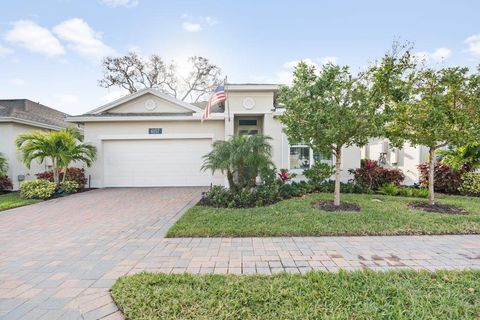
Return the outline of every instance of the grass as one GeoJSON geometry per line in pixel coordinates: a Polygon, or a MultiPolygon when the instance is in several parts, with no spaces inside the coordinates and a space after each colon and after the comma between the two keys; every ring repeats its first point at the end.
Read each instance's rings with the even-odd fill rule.
{"type": "Polygon", "coordinates": [[[1,195],[0,196],[0,211],[32,204],[39,202],[39,200],[35,200],[25,199],[21,198],[18,192],[12,192],[14,193],[9,193],[1,195]]]}
{"type": "Polygon", "coordinates": [[[432,234],[480,234],[480,199],[472,197],[448,196],[438,200],[437,203],[451,204],[464,208],[468,214],[462,215],[448,215],[437,213],[430,213],[413,209],[406,206],[413,201],[426,201],[425,199],[363,194],[348,194],[342,195],[342,200],[359,204],[362,209],[361,213],[349,212],[326,212],[312,207],[311,202],[318,200],[333,199],[333,194],[313,194],[305,197],[286,200],[267,207],[244,209],[230,209],[196,206],[189,209],[168,231],[167,237],[233,237],[262,236],[313,236],[336,235],[409,235],[432,234]]]}
{"type": "Polygon", "coordinates": [[[366,271],[348,272],[342,271],[337,273],[311,272],[305,275],[278,274],[271,276],[246,276],[206,275],[143,273],[117,279],[112,289],[112,297],[128,319],[478,319],[480,315],[480,271],[465,271],[459,272],[449,271],[427,272],[401,271],[378,272],[366,271]]]}

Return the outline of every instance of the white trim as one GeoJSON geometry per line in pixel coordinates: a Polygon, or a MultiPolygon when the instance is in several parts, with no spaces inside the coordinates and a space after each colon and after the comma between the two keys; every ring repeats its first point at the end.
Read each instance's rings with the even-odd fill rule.
{"type": "MultiPolygon", "coordinates": [[[[186,116],[103,116],[99,117],[93,116],[87,116],[89,115],[74,117],[67,117],[64,121],[76,123],[81,122],[111,122],[134,121],[201,121],[201,115],[200,115],[186,116]]],[[[220,120],[226,119],[223,113],[216,113],[203,121],[220,120]]]]}
{"type": "Polygon", "coordinates": [[[61,130],[66,128],[64,127],[57,126],[53,125],[50,125],[34,121],[27,120],[25,119],[21,119],[14,117],[0,117],[0,122],[11,122],[23,124],[41,128],[56,130],[61,130]]]}
{"type": "Polygon", "coordinates": [[[280,85],[276,84],[228,84],[228,90],[233,92],[236,91],[277,91],[280,87],[280,85]]]}
{"type": "Polygon", "coordinates": [[[146,88],[120,98],[112,102],[106,104],[86,113],[89,114],[97,114],[108,110],[146,94],[151,94],[156,96],[159,98],[167,101],[195,112],[196,113],[202,113],[203,109],[200,108],[180,100],[176,98],[166,94],[162,93],[157,90],[150,88],[146,88]]]}
{"type": "Polygon", "coordinates": [[[215,135],[211,134],[190,134],[136,134],[114,135],[101,135],[97,138],[102,141],[111,140],[160,140],[183,139],[213,139],[215,135]]]}

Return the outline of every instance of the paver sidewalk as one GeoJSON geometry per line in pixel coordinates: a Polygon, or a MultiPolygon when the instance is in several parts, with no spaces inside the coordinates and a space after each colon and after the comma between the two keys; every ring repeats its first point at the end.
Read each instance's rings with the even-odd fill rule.
{"type": "Polygon", "coordinates": [[[109,289],[118,276],[144,271],[162,272],[223,273],[241,274],[286,272],[303,273],[312,270],[329,270],[370,268],[374,270],[401,268],[434,270],[443,269],[480,268],[480,235],[369,237],[221,238],[196,238],[164,239],[165,232],[186,208],[197,201],[202,188],[127,188],[97,190],[0,213],[0,319],[123,319],[109,293],[109,289]]]}

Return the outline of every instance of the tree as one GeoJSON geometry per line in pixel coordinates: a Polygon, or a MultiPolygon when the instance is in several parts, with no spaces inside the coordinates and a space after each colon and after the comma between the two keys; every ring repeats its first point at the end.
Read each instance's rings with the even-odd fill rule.
{"type": "Polygon", "coordinates": [[[0,177],[5,176],[7,175],[8,165],[7,161],[3,154],[1,152],[0,154],[0,177]]]}
{"type": "Polygon", "coordinates": [[[428,175],[429,205],[435,205],[434,186],[434,169],[436,158],[435,154],[437,150],[448,145],[459,146],[471,143],[478,143],[480,136],[480,73],[470,74],[468,68],[453,67],[436,70],[416,65],[407,54],[406,68],[395,67],[400,61],[390,55],[386,55],[379,65],[371,69],[376,75],[376,83],[383,93],[385,100],[385,113],[388,119],[385,128],[385,134],[395,147],[401,147],[405,141],[409,141],[413,146],[423,145],[428,147],[429,151],[428,163],[429,167],[428,175]],[[387,71],[392,69],[401,70],[401,72],[393,73],[387,71]],[[393,86],[385,86],[386,83],[393,86]]]}
{"type": "MultiPolygon", "coordinates": [[[[61,182],[59,178],[59,172],[68,168],[69,164],[75,161],[82,162],[89,166],[92,164],[96,156],[96,147],[82,142],[82,137],[79,131],[73,128],[68,128],[63,130],[50,132],[36,131],[18,135],[16,142],[17,149],[21,151],[23,156],[23,160],[26,166],[30,168],[32,160],[37,160],[40,164],[47,158],[51,160],[52,164],[53,179],[57,185],[61,182]]],[[[66,175],[64,173],[64,180],[66,175]]]]}
{"type": "Polygon", "coordinates": [[[480,168],[480,143],[471,143],[460,147],[451,146],[446,150],[438,150],[437,154],[441,155],[441,161],[453,169],[458,170],[465,168],[472,170],[480,168]]]}
{"type": "Polygon", "coordinates": [[[104,74],[103,79],[99,80],[99,85],[104,88],[117,87],[123,88],[130,93],[134,93],[143,88],[154,88],[171,95],[183,101],[187,101],[196,102],[214,90],[220,81],[219,79],[221,72],[220,68],[210,62],[207,58],[196,56],[189,58],[191,69],[188,75],[184,78],[179,76],[174,62],[165,63],[159,55],[152,55],[147,58],[140,57],[138,54],[132,52],[124,56],[116,57],[105,57],[102,64],[104,74]]]}
{"type": "Polygon", "coordinates": [[[211,170],[213,175],[218,169],[222,174],[226,174],[230,189],[234,191],[241,191],[246,187],[253,187],[260,170],[272,166],[271,156],[272,148],[269,142],[270,137],[258,134],[259,135],[234,135],[229,140],[223,141],[214,141],[212,151],[205,155],[202,170],[211,170]]]}
{"type": "Polygon", "coordinates": [[[378,130],[381,126],[381,114],[367,82],[367,74],[352,75],[348,67],[342,67],[332,64],[326,64],[317,72],[316,68],[301,61],[295,69],[293,84],[289,87],[285,86],[280,89],[279,100],[286,105],[286,111],[280,118],[283,124],[290,143],[305,143],[315,151],[331,153],[335,156],[335,190],[334,205],[340,206],[340,180],[342,157],[342,148],[355,145],[362,146],[368,143],[368,138],[378,135],[378,130]]]}

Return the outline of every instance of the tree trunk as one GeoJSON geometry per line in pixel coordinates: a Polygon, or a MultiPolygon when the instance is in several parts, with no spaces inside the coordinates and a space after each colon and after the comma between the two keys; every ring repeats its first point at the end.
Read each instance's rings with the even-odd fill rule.
{"type": "Polygon", "coordinates": [[[229,170],[227,170],[227,178],[229,185],[230,190],[235,191],[236,189],[236,187],[234,182],[233,173],[229,170]]]}
{"type": "Polygon", "coordinates": [[[239,191],[243,190],[244,184],[244,165],[243,161],[241,161],[238,163],[238,167],[237,174],[238,174],[237,181],[237,186],[239,191]]]}
{"type": "Polygon", "coordinates": [[[429,151],[429,160],[428,181],[428,200],[430,205],[434,205],[435,204],[434,191],[434,179],[435,159],[435,148],[430,146],[429,151]]]}
{"type": "Polygon", "coordinates": [[[54,182],[58,187],[59,181],[59,175],[58,170],[57,163],[56,159],[52,158],[52,166],[53,178],[54,182]]]}
{"type": "Polygon", "coordinates": [[[341,163],[341,148],[338,148],[335,152],[336,159],[335,168],[335,182],[334,201],[334,205],[339,207],[340,203],[340,183],[341,163]]]}

